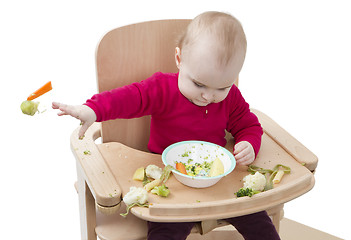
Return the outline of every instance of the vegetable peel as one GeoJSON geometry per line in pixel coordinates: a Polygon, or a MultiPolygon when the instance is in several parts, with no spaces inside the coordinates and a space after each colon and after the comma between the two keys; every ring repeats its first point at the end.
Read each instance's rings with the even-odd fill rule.
{"type": "Polygon", "coordinates": [[[123,217],[126,217],[129,213],[130,209],[135,206],[144,207],[148,208],[149,206],[149,204],[148,203],[142,204],[136,202],[134,203],[133,203],[127,206],[126,209],[126,213],[123,213],[119,214],[123,217]]]}
{"type": "MultiPolygon", "coordinates": [[[[281,164],[277,164],[273,169],[265,169],[254,165],[250,165],[248,168],[248,172],[252,174],[245,177],[244,178],[244,186],[241,188],[235,193],[234,194],[238,197],[248,196],[251,197],[255,194],[272,189],[273,189],[274,185],[275,184],[279,183],[284,174],[287,174],[291,172],[291,171],[290,167],[281,164]],[[253,188],[251,183],[247,183],[245,178],[248,177],[253,177],[254,175],[264,175],[266,181],[263,190],[259,189],[253,188]]],[[[254,180],[255,184],[253,185],[257,185],[256,181],[258,181],[263,182],[263,178],[260,176],[261,180],[257,179],[254,180]]]]}
{"type": "MultiPolygon", "coordinates": [[[[283,171],[284,174],[288,174],[291,172],[291,168],[287,166],[281,164],[277,164],[273,169],[265,169],[254,165],[250,165],[248,169],[248,171],[252,174],[258,172],[265,175],[267,179],[266,185],[264,189],[264,191],[268,190],[273,189],[273,185],[274,183],[273,181],[275,177],[279,171],[283,171]],[[270,177],[269,175],[270,173],[270,177]]],[[[280,182],[281,178],[279,181],[280,182]]]]}
{"type": "Polygon", "coordinates": [[[162,172],[160,179],[162,183],[166,183],[166,182],[169,178],[171,173],[174,168],[172,166],[168,165],[166,166],[165,166],[162,172]]]}

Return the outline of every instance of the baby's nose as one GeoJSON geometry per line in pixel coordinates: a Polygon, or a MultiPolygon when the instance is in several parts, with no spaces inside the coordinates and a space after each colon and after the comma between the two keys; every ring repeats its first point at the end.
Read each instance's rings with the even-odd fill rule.
{"type": "Polygon", "coordinates": [[[205,90],[202,94],[202,96],[207,102],[211,102],[213,101],[215,96],[213,91],[209,90],[206,91],[205,90]]]}

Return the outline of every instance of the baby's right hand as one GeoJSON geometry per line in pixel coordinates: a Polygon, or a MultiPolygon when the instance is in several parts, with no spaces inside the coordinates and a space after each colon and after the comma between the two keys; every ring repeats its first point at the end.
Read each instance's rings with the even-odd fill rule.
{"type": "Polygon", "coordinates": [[[80,129],[78,134],[79,138],[83,138],[86,131],[96,120],[96,115],[94,111],[89,107],[85,105],[74,105],[76,106],[63,104],[61,103],[53,102],[52,104],[52,108],[55,109],[59,109],[61,112],[58,113],[58,116],[69,115],[80,120],[82,123],[82,125],[80,129]]]}

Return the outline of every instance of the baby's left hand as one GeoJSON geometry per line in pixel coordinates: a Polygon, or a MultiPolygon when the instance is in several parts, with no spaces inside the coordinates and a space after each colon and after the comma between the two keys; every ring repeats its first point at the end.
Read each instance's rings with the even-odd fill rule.
{"type": "Polygon", "coordinates": [[[238,165],[250,165],[255,159],[255,154],[254,150],[252,146],[249,142],[245,141],[241,141],[243,142],[238,142],[234,147],[234,156],[238,165]]]}

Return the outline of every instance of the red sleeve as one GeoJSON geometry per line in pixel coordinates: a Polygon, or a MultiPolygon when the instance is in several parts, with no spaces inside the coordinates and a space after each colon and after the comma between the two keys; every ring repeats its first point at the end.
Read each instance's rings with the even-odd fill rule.
{"type": "Polygon", "coordinates": [[[249,104],[245,101],[240,92],[238,88],[235,87],[234,90],[231,103],[233,106],[232,110],[230,114],[229,122],[227,127],[227,131],[229,131],[233,136],[236,143],[243,141],[247,141],[253,146],[255,153],[256,157],[258,153],[261,145],[261,139],[263,132],[263,130],[260,124],[256,115],[249,110],[249,104]]]}
{"type": "Polygon", "coordinates": [[[161,102],[158,98],[161,96],[160,91],[162,91],[162,84],[157,84],[160,82],[158,78],[163,75],[156,73],[151,77],[143,81],[107,91],[94,95],[91,99],[87,100],[85,104],[86,105],[93,109],[97,117],[97,122],[100,122],[120,118],[137,118],[146,115],[150,115],[161,108],[161,102]]]}

